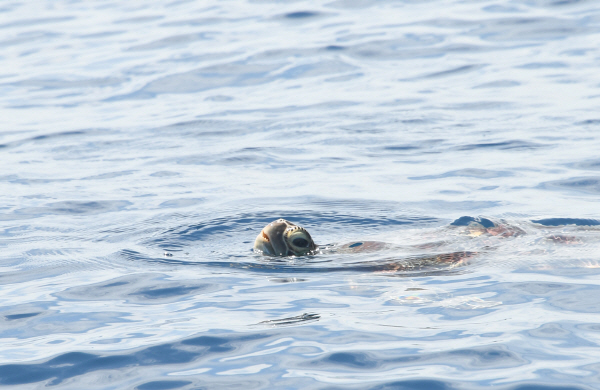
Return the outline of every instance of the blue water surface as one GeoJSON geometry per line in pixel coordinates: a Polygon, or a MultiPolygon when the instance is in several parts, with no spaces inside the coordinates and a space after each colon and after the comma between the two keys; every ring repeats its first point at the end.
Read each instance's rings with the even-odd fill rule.
{"type": "Polygon", "coordinates": [[[488,0],[168,1],[140,1],[3,1],[0,12],[0,387],[11,389],[424,389],[600,389],[600,6],[595,0],[488,0]],[[253,241],[264,225],[282,217],[304,226],[324,251],[314,256],[271,259],[252,252],[253,241]],[[515,235],[469,229],[477,221],[492,231],[497,224],[510,227],[515,235]],[[458,253],[464,255],[460,263],[438,264],[429,260],[458,253]],[[347,242],[347,251],[330,250],[347,242]]]}

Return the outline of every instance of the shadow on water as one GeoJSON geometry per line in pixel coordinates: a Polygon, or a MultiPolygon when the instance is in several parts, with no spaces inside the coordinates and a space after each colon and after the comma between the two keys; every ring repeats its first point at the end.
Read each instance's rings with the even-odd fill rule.
{"type": "Polygon", "coordinates": [[[288,258],[278,259],[265,257],[258,261],[253,262],[247,261],[190,261],[167,258],[154,258],[145,256],[138,252],[130,250],[123,250],[118,253],[118,257],[123,257],[131,261],[140,261],[158,264],[214,268],[244,270],[251,272],[266,273],[287,273],[294,274],[344,272],[383,273],[395,276],[426,276],[440,274],[458,273],[461,265],[479,253],[464,251],[438,254],[434,255],[410,256],[399,258],[385,258],[385,259],[333,264],[335,260],[329,259],[321,261],[319,256],[310,256],[299,258],[288,258]]]}

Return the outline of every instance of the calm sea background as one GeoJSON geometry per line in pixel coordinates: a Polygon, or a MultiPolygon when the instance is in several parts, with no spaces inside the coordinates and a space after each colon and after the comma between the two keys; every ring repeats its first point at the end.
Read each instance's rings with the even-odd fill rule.
{"type": "MultiPolygon", "coordinates": [[[[0,387],[8,389],[417,389],[600,389],[600,101],[600,2],[593,0],[518,0],[150,1],[35,1],[2,1],[0,10],[0,387]],[[283,217],[306,227],[319,245],[377,239],[398,246],[371,253],[323,254],[306,258],[267,259],[252,252],[253,240],[267,222],[283,217]],[[378,265],[404,261],[411,252],[402,245],[445,240],[446,249],[479,252],[465,266],[392,272],[378,265]],[[483,216],[519,227],[528,234],[516,237],[470,237],[446,226],[463,215],[483,216]]],[[[419,254],[438,254],[433,247],[419,254]]]]}

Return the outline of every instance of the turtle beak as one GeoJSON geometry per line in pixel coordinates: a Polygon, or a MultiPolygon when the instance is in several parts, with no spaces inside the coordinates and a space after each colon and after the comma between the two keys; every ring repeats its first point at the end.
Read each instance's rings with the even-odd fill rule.
{"type": "Polygon", "coordinates": [[[264,228],[257,237],[254,244],[254,249],[255,251],[259,251],[266,255],[274,255],[275,253],[273,247],[270,242],[270,238],[269,237],[265,231],[266,228],[264,228]]]}
{"type": "Polygon", "coordinates": [[[260,251],[265,255],[278,256],[287,256],[287,247],[285,243],[283,234],[287,226],[285,223],[279,222],[275,222],[271,223],[264,228],[257,237],[254,244],[254,249],[260,251]]]}

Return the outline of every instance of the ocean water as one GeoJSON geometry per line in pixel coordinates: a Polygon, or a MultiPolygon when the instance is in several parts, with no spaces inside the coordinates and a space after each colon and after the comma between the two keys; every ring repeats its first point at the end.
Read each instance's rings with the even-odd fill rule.
{"type": "Polygon", "coordinates": [[[152,1],[34,1],[0,3],[0,387],[8,389],[408,389],[433,390],[468,389],[600,389],[600,3],[594,0],[510,0],[152,1]],[[371,251],[327,251],[308,257],[267,258],[252,252],[253,240],[266,224],[281,217],[304,226],[322,247],[369,240],[387,243],[371,251]],[[521,233],[513,235],[476,234],[449,224],[463,216],[483,217],[521,233]],[[419,260],[450,253],[469,253],[461,263],[418,265],[419,260]]]}

